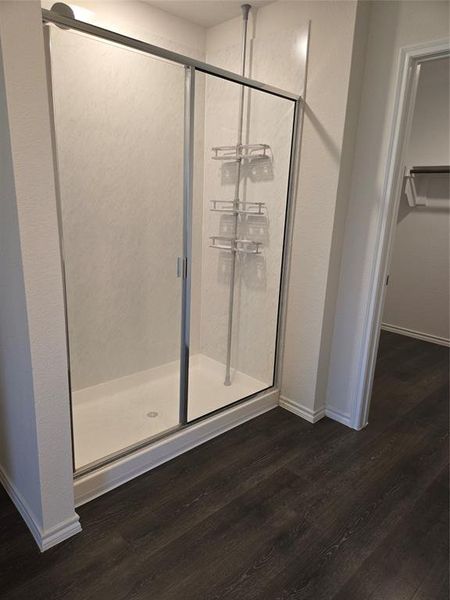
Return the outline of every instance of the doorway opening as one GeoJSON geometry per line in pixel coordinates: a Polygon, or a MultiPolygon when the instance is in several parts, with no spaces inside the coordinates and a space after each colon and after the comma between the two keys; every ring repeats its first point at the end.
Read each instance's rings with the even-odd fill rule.
{"type": "Polygon", "coordinates": [[[365,347],[361,391],[357,398],[356,414],[359,427],[367,425],[372,394],[376,394],[378,382],[388,364],[395,370],[395,364],[404,365],[396,375],[404,380],[414,353],[423,358],[419,370],[425,379],[434,376],[425,368],[429,361],[431,370],[441,367],[440,377],[448,378],[449,316],[449,213],[450,204],[449,181],[450,174],[449,119],[449,43],[443,41],[404,50],[398,86],[398,99],[387,171],[386,208],[378,247],[372,287],[372,300],[368,313],[364,343],[365,347]]]}

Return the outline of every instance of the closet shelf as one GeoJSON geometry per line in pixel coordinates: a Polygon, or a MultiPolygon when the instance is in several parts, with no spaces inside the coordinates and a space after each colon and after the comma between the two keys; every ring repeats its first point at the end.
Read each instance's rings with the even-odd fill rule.
{"type": "Polygon", "coordinates": [[[267,159],[271,159],[270,150],[270,146],[267,144],[239,144],[234,146],[221,146],[213,147],[212,150],[213,154],[211,158],[214,160],[233,161],[245,160],[249,161],[267,159]]]}
{"type": "Polygon", "coordinates": [[[265,203],[261,202],[251,202],[227,200],[212,200],[210,203],[210,208],[211,212],[215,212],[239,215],[251,215],[264,216],[265,203]]]}
{"type": "Polygon", "coordinates": [[[226,236],[210,236],[210,247],[224,251],[235,252],[243,254],[260,254],[262,243],[251,240],[230,238],[226,236]]]}
{"type": "Polygon", "coordinates": [[[414,166],[409,169],[409,175],[424,174],[450,174],[450,166],[446,165],[440,165],[438,166],[414,166]]]}
{"type": "Polygon", "coordinates": [[[404,189],[408,203],[411,208],[423,206],[430,206],[437,204],[429,195],[428,191],[430,187],[436,180],[432,178],[436,175],[441,176],[450,174],[450,166],[444,165],[433,166],[429,165],[421,166],[404,167],[404,189]]]}

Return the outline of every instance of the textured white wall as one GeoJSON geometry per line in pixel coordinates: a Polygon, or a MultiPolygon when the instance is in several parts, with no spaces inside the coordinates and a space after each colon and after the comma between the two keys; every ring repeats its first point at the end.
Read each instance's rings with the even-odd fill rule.
{"type": "Polygon", "coordinates": [[[318,393],[318,377],[320,360],[324,342],[322,338],[331,253],[340,170],[341,152],[343,142],[356,12],[356,2],[282,2],[280,16],[290,27],[299,26],[311,20],[311,27],[305,114],[301,146],[299,181],[292,253],[283,372],[282,395],[302,410],[314,411],[323,407],[323,400],[318,393]]]}
{"type": "Polygon", "coordinates": [[[14,169],[12,158],[2,57],[0,56],[0,241],[0,271],[1,275],[0,294],[0,466],[4,476],[11,481],[36,519],[42,520],[42,512],[40,491],[36,425],[26,300],[22,269],[22,260],[15,190],[14,169]]]}
{"type": "MultiPolygon", "coordinates": [[[[398,221],[382,323],[449,340],[450,286],[450,255],[449,251],[450,225],[449,215],[450,203],[449,177],[433,175],[421,178],[422,184],[429,185],[427,194],[430,201],[430,207],[409,207],[406,196],[402,193],[398,221]]],[[[411,133],[406,154],[406,165],[450,165],[449,117],[450,109],[450,59],[424,62],[421,69],[411,133]]]]}
{"type": "MultiPolygon", "coordinates": [[[[332,241],[330,253],[329,271],[325,304],[320,357],[317,377],[316,406],[321,407],[326,404],[326,398],[328,374],[334,323],[336,301],[338,292],[341,257],[344,240],[346,214],[352,179],[352,170],[355,151],[355,144],[358,127],[361,97],[364,75],[365,62],[371,3],[367,2],[358,2],[355,24],[347,104],[345,117],[344,134],[341,153],[340,166],[332,241]]],[[[341,420],[340,415],[332,412],[328,409],[326,413],[329,417],[341,420]]]]}
{"type": "Polygon", "coordinates": [[[22,502],[22,511],[38,542],[45,546],[56,536],[66,536],[78,530],[77,517],[74,512],[69,408],[62,286],[55,206],[54,176],[42,27],[39,2],[0,2],[0,36],[3,62],[4,84],[1,95],[2,151],[2,217],[0,221],[2,245],[1,324],[1,400],[2,422],[1,465],[17,503],[22,502]],[[8,127],[5,120],[5,100],[7,107],[8,127]]]}
{"type": "Polygon", "coordinates": [[[439,39],[448,36],[449,6],[446,2],[406,2],[372,2],[366,65],[353,169],[351,192],[348,205],[343,252],[330,364],[327,397],[327,406],[350,421],[355,404],[356,387],[360,376],[359,367],[364,321],[369,300],[369,281],[374,258],[376,237],[381,209],[381,202],[391,129],[399,52],[403,46],[439,39]]]}

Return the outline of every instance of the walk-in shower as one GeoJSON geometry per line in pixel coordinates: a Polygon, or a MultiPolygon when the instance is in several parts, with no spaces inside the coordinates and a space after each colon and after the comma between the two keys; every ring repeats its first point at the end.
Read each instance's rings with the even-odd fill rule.
{"type": "Polygon", "coordinates": [[[301,103],[297,95],[250,79],[251,53],[247,43],[248,5],[243,6],[242,68],[236,73],[48,11],[43,11],[49,48],[59,193],[59,219],[65,288],[75,465],[80,474],[103,463],[275,386],[278,372],[289,219],[293,193],[292,170],[301,103]]]}

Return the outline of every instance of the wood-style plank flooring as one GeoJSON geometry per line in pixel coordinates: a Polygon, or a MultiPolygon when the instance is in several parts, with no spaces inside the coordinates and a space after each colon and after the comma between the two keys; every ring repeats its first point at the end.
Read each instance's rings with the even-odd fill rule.
{"type": "Polygon", "coordinates": [[[209,442],[79,509],[84,532],[41,555],[5,492],[0,493],[0,599],[5,600],[131,600],[276,599],[347,600],[448,600],[448,348],[384,332],[380,344],[369,427],[358,433],[326,418],[314,425],[278,408],[209,442]]]}

